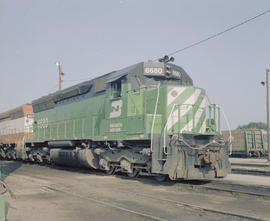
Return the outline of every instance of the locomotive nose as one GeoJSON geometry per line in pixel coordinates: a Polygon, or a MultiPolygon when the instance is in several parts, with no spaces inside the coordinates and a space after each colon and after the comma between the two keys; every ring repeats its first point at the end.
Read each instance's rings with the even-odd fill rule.
{"type": "Polygon", "coordinates": [[[204,133],[206,128],[206,116],[205,112],[206,106],[206,98],[205,91],[202,89],[190,86],[183,86],[179,87],[174,87],[168,88],[167,105],[167,113],[168,117],[167,126],[167,133],[204,133]]]}

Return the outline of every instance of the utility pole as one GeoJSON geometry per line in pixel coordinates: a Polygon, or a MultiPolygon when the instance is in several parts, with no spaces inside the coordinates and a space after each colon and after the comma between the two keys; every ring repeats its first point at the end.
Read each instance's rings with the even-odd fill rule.
{"type": "Polygon", "coordinates": [[[59,86],[59,90],[61,90],[62,76],[65,74],[62,72],[62,68],[60,62],[56,62],[56,66],[58,67],[58,78],[59,86]]]}
{"type": "Polygon", "coordinates": [[[268,153],[268,160],[270,163],[270,143],[269,128],[269,74],[270,70],[268,69],[266,69],[266,90],[267,90],[266,94],[267,92],[266,97],[266,103],[267,119],[267,137],[268,153]]]}

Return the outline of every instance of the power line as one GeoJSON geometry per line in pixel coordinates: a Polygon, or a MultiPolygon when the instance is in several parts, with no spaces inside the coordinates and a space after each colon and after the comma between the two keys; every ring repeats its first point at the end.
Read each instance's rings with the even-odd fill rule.
{"type": "MultiPolygon", "coordinates": [[[[210,40],[226,33],[227,32],[231,31],[239,27],[256,19],[260,17],[269,13],[270,11],[270,9],[268,9],[261,13],[242,22],[228,28],[222,31],[212,35],[199,41],[193,43],[175,51],[168,54],[166,55],[170,56],[174,55],[178,53],[196,46],[210,40]]],[[[62,82],[73,82],[80,81],[91,80],[91,78],[84,78],[80,79],[72,79],[62,80],[62,82]]],[[[157,61],[159,59],[154,59],[154,61],[157,61]]]]}
{"type": "Polygon", "coordinates": [[[196,42],[186,46],[182,48],[168,54],[168,56],[171,56],[188,49],[203,43],[209,40],[217,37],[239,27],[256,19],[270,12],[270,9],[267,10],[257,15],[242,22],[228,28],[222,31],[212,35],[208,37],[196,42]]]}

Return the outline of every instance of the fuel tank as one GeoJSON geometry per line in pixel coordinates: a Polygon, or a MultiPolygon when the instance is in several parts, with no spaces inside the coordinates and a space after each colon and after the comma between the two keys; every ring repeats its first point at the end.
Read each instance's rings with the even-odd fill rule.
{"type": "Polygon", "coordinates": [[[51,149],[50,152],[51,161],[56,164],[74,167],[82,167],[98,169],[99,168],[98,157],[94,152],[93,150],[89,149],[77,150],[57,149],[51,149]]]}

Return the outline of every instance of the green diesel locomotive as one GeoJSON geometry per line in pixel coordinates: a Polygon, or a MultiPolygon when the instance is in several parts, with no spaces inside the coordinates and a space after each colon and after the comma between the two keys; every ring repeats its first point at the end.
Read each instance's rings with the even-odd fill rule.
{"type": "Polygon", "coordinates": [[[204,89],[193,87],[193,81],[182,68],[164,60],[160,62],[147,61],[136,64],[118,71],[115,71],[94,79],[57,92],[33,101],[32,104],[34,112],[33,137],[26,139],[23,158],[41,162],[47,161],[70,166],[81,166],[103,170],[110,174],[119,171],[126,173],[132,177],[139,175],[149,175],[161,180],[168,175],[172,180],[179,179],[209,179],[217,177],[224,177],[230,170],[230,165],[228,159],[228,146],[220,135],[219,108],[215,105],[207,106],[207,97],[204,89]]]}

